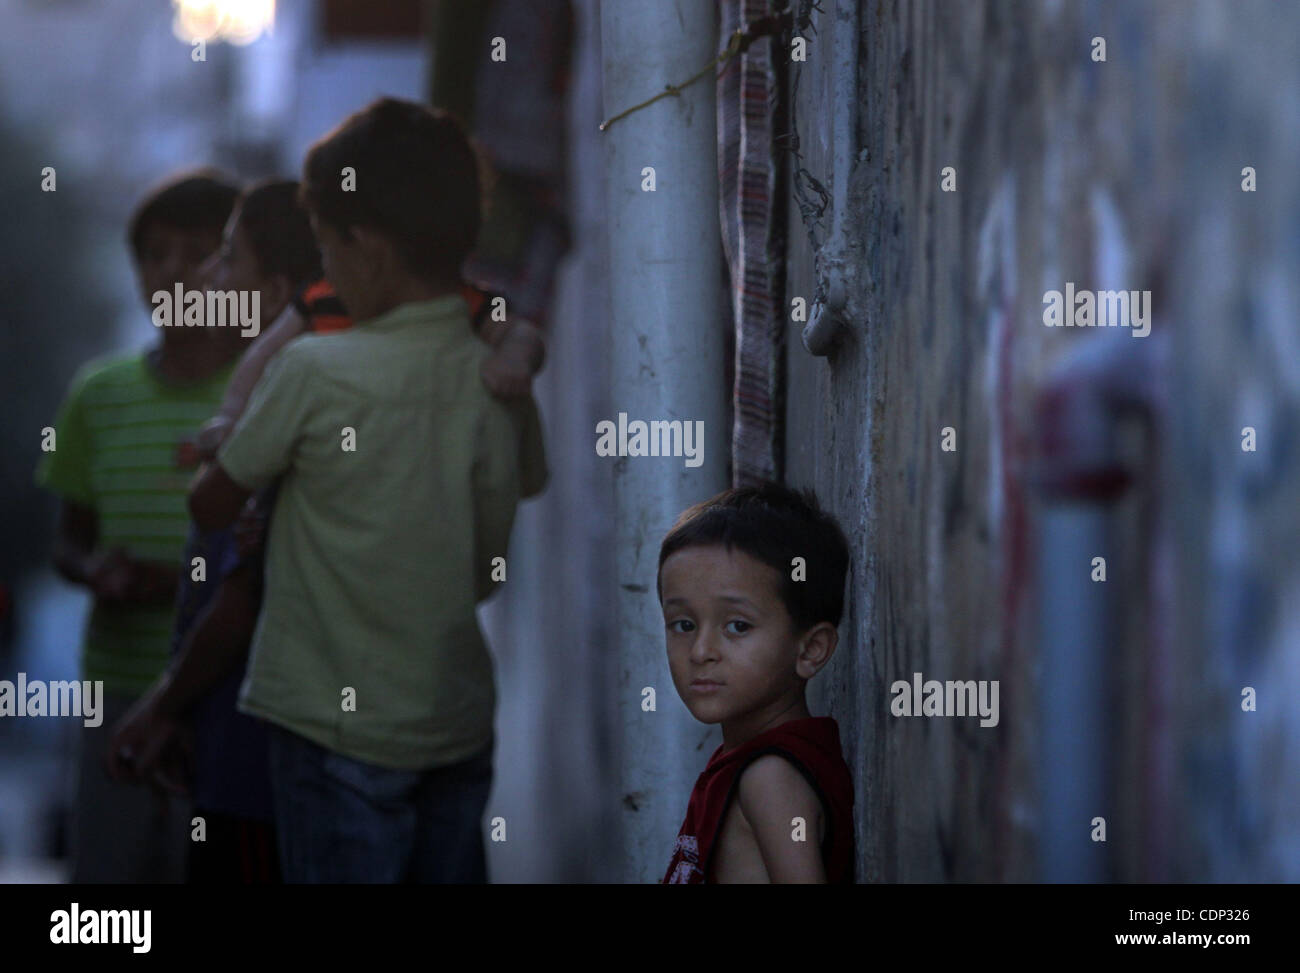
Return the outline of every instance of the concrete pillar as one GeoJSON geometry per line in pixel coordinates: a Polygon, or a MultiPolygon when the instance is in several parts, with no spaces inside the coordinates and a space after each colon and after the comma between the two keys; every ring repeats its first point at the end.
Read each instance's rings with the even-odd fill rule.
{"type": "MultiPolygon", "coordinates": [[[[690,717],[673,688],[667,664],[663,621],[656,594],[657,553],[661,539],[680,510],[728,486],[724,330],[717,178],[715,87],[708,78],[621,119],[606,130],[612,346],[612,420],[678,420],[705,423],[703,464],[688,468],[680,457],[619,457],[615,462],[618,650],[620,659],[622,810],[626,850],[625,882],[657,882],[666,868],[693,783],[719,736],[690,717]],[[656,711],[642,710],[644,688],[655,690],[656,711]],[[645,191],[646,167],[654,168],[655,191],[645,191]]],[[[607,119],[694,75],[718,53],[714,4],[680,0],[671,4],[605,3],[601,8],[605,115],[607,119]]]]}

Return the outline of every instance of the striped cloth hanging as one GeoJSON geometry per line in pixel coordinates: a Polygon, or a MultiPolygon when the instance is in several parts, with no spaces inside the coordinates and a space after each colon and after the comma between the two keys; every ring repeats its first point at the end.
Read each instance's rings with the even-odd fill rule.
{"type": "MultiPolygon", "coordinates": [[[[783,160],[773,140],[783,114],[785,73],[782,59],[771,56],[776,38],[762,37],[753,42],[744,54],[725,62],[717,83],[718,155],[721,223],[725,255],[731,271],[735,337],[734,420],[732,440],[733,486],[744,486],[763,480],[778,480],[783,476],[785,207],[783,160]]],[[[771,0],[719,0],[719,37],[725,41],[737,29],[776,13],[771,0]]]]}

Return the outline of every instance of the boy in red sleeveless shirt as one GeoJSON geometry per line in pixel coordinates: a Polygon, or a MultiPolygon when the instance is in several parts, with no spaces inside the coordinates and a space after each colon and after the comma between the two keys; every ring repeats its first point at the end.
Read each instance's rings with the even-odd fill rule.
{"type": "Polygon", "coordinates": [[[841,752],[838,726],[831,717],[812,717],[805,702],[805,683],[829,662],[837,643],[849,554],[844,535],[832,517],[820,510],[814,494],[768,484],[729,490],[686,510],[660,546],[658,588],[667,630],[667,651],[674,684],[690,712],[703,723],[721,723],[723,740],[696,782],[664,883],[852,883],[854,867],[853,782],[841,752]]]}

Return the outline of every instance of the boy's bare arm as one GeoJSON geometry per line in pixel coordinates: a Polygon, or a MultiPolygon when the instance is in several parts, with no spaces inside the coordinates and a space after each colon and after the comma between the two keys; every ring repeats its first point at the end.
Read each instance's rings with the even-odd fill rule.
{"type": "Polygon", "coordinates": [[[56,569],[68,581],[94,588],[93,578],[98,566],[94,557],[98,540],[98,517],[93,507],[65,500],[61,504],[54,546],[53,559],[56,569]]]}
{"type": "Polygon", "coordinates": [[[743,772],[738,785],[738,801],[740,810],[752,831],[771,883],[823,883],[827,881],[821,848],[825,825],[821,802],[803,774],[787,760],[773,753],[755,759],[743,772]],[[796,817],[804,822],[800,838],[796,817]]]}
{"type": "Polygon", "coordinates": [[[289,304],[275,320],[265,334],[246,351],[233,373],[221,406],[220,412],[237,418],[242,412],[253,389],[262,375],[269,360],[291,340],[306,331],[306,322],[293,304],[289,304]]]}
{"type": "Polygon", "coordinates": [[[121,547],[103,551],[99,546],[98,515],[94,508],[65,499],[61,504],[55,540],[53,561],[58,572],[71,583],[87,586],[99,604],[116,605],[129,603],[139,587],[139,572],[135,563],[121,547]]]}
{"type": "Polygon", "coordinates": [[[536,324],[524,318],[514,317],[509,320],[504,333],[496,344],[499,350],[509,350],[518,354],[522,361],[526,361],[531,372],[536,373],[544,367],[546,346],[544,333],[536,324]]]}
{"type": "Polygon", "coordinates": [[[218,462],[211,462],[203,466],[189,492],[188,505],[192,519],[201,530],[207,531],[216,530],[233,524],[238,518],[246,502],[253,492],[243,487],[231,478],[218,462]]]}
{"type": "Polygon", "coordinates": [[[507,322],[485,322],[479,333],[480,338],[495,350],[483,363],[481,371],[484,383],[492,394],[500,399],[526,396],[531,390],[531,378],[541,370],[545,357],[545,340],[539,327],[524,319],[512,316],[507,322]]]}
{"type": "Polygon", "coordinates": [[[508,445],[514,438],[513,422],[505,408],[496,408],[484,412],[475,438],[478,448],[471,475],[474,504],[474,558],[476,581],[475,602],[482,602],[499,586],[492,578],[494,557],[505,558],[519,499],[519,457],[515,449],[508,445]]]}
{"type": "Polygon", "coordinates": [[[242,657],[252,639],[257,619],[257,601],[251,569],[246,565],[242,565],[222,580],[213,600],[187,635],[176,658],[159,682],[158,710],[165,717],[177,717],[183,714],[200,698],[218,684],[242,657]]]}
{"type": "Polygon", "coordinates": [[[65,499],[61,504],[53,557],[56,569],[67,580],[88,587],[98,602],[105,605],[167,605],[174,599],[179,576],[177,567],[167,563],[134,559],[119,547],[104,551],[98,547],[98,515],[93,508],[65,499]]]}
{"type": "Polygon", "coordinates": [[[110,774],[120,781],[151,773],[179,726],[181,717],[237,664],[251,640],[257,617],[251,572],[245,565],[224,579],[215,595],[182,642],[179,653],[166,670],[113,729],[107,755],[110,774]]]}
{"type": "Polygon", "coordinates": [[[203,456],[210,459],[241,415],[255,386],[260,379],[270,359],[290,341],[306,331],[306,322],[291,303],[252,346],[244,354],[234,370],[217,416],[205,424],[198,437],[198,447],[203,456]]]}

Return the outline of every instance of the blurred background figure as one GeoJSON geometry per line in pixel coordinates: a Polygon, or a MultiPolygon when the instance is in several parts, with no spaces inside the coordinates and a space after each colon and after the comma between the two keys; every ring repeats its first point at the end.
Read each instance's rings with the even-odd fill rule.
{"type": "MultiPolygon", "coordinates": [[[[147,350],[97,359],[82,366],[69,388],[53,425],[54,447],[42,455],[36,481],[59,498],[58,528],[53,551],[54,566],[65,580],[88,589],[94,600],[81,645],[80,681],[102,685],[102,710],[79,736],[77,782],[72,819],[73,882],[177,882],[182,876],[189,816],[187,804],[157,788],[135,788],[111,779],[104,759],[111,728],[166,666],[189,517],[185,505],[189,480],[199,466],[191,449],[201,423],[218,408],[238,352],[237,331],[166,327],[147,350]]],[[[151,296],[174,286],[190,291],[204,287],[203,265],[221,244],[221,233],[238,197],[238,187],[216,173],[176,176],[147,196],[131,217],[128,234],[143,303],[152,310],[151,296]]]]}
{"type": "MultiPolygon", "coordinates": [[[[53,422],[62,391],[85,360],[142,347],[158,337],[140,305],[122,235],[131,202],[169,171],[198,164],[220,165],[246,182],[270,176],[298,176],[305,148],[346,115],[384,94],[426,100],[450,78],[490,122],[503,89],[475,93],[477,64],[466,87],[452,64],[433,70],[435,47],[460,52],[474,37],[454,38],[433,4],[399,2],[368,9],[349,3],[291,0],[268,4],[265,24],[219,20],[224,6],[158,1],[127,11],[95,2],[42,4],[0,3],[0,124],[6,131],[2,194],[25,231],[0,232],[6,300],[3,365],[11,423],[5,423],[4,482],[10,504],[0,577],[13,593],[0,677],[75,678],[84,597],[57,580],[49,566],[55,516],[50,500],[28,484],[39,457],[39,430],[53,422]],[[52,68],[36,51],[55,42],[67,53],[66,70],[52,68]],[[44,166],[57,170],[57,191],[40,192],[44,166]]],[[[618,866],[612,826],[582,840],[590,855],[575,857],[553,830],[584,836],[591,822],[571,814],[575,799],[598,812],[601,766],[607,777],[614,758],[588,753],[609,736],[599,725],[610,700],[599,692],[608,622],[589,605],[578,641],[594,662],[578,679],[562,679],[558,660],[572,660],[576,638],[542,639],[539,625],[559,625],[571,608],[600,599],[603,572],[593,569],[604,524],[597,457],[571,439],[555,446],[553,479],[544,497],[520,508],[511,578],[547,571],[545,551],[567,546],[588,559],[589,567],[566,582],[571,601],[535,590],[499,595],[482,609],[485,630],[500,661],[498,791],[488,811],[511,821],[510,843],[489,845],[494,880],[592,879],[618,866]],[[592,705],[567,708],[554,693],[586,695],[592,705]]],[[[602,317],[595,243],[575,248],[571,226],[596,219],[598,199],[567,206],[566,125],[586,144],[585,177],[595,183],[598,59],[588,47],[585,73],[574,79],[570,62],[579,29],[567,4],[555,5],[542,26],[523,4],[481,5],[494,32],[524,20],[509,49],[512,85],[533,72],[544,78],[544,115],[532,117],[523,142],[503,141],[524,119],[480,133],[486,154],[499,166],[500,203],[492,203],[481,253],[466,271],[508,298],[511,316],[526,316],[549,327],[549,366],[535,387],[551,443],[555,421],[594,426],[605,387],[589,342],[602,317]]],[[[29,879],[67,877],[70,728],[64,720],[0,720],[0,877],[29,879]]]]}

